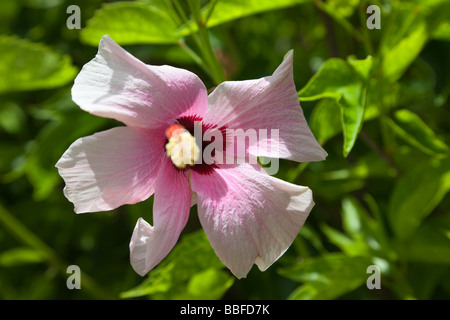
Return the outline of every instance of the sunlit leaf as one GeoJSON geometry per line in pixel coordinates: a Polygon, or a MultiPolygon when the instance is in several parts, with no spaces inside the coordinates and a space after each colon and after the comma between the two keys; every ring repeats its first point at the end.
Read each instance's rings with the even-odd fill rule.
{"type": "Polygon", "coordinates": [[[367,243],[363,239],[360,234],[353,237],[348,236],[342,232],[324,224],[321,229],[327,238],[329,242],[333,244],[350,256],[367,256],[369,251],[369,247],[367,243]]]}
{"type": "Polygon", "coordinates": [[[68,55],[63,55],[40,43],[34,43],[28,40],[10,36],[0,36],[0,93],[6,92],[54,88],[69,83],[75,76],[77,72],[77,68],[72,65],[71,59],[68,55]]]}
{"type": "Polygon", "coordinates": [[[398,80],[421,51],[428,39],[428,35],[425,21],[413,11],[406,17],[404,16],[398,17],[395,23],[399,24],[408,30],[403,32],[406,33],[404,37],[398,40],[398,42],[389,46],[386,45],[385,51],[383,55],[381,68],[383,73],[384,78],[385,78],[392,82],[398,80]],[[410,25],[405,27],[405,23],[410,25]]]}
{"type": "MultiPolygon", "coordinates": [[[[414,103],[422,103],[423,99],[432,96],[433,88],[433,84],[429,82],[432,75],[423,63],[415,69],[416,72],[408,79],[401,82],[389,83],[383,80],[372,78],[370,82],[369,88],[366,92],[366,103],[363,117],[363,121],[371,120],[389,112],[392,108],[403,106],[407,107],[414,103]]],[[[342,131],[339,109],[339,104],[333,99],[323,99],[314,108],[309,121],[312,130],[315,136],[322,145],[342,131]]],[[[356,72],[358,67],[357,63],[353,63],[356,72]]],[[[362,76],[364,71],[360,71],[362,76]]],[[[356,60],[360,62],[365,60],[356,60]]]]}
{"type": "Polygon", "coordinates": [[[342,131],[340,117],[340,111],[338,103],[333,99],[322,99],[315,107],[309,121],[310,127],[319,143],[323,145],[327,141],[342,131]]]}
{"type": "Polygon", "coordinates": [[[347,18],[351,16],[352,15],[359,4],[359,0],[336,0],[332,1],[328,1],[324,3],[324,8],[326,8],[326,11],[334,14],[335,16],[343,18],[347,18]]]}
{"type": "Polygon", "coordinates": [[[97,46],[100,40],[103,35],[108,35],[118,43],[122,45],[159,43],[160,44],[178,43],[179,37],[177,24],[166,11],[164,3],[161,3],[162,0],[148,3],[130,2],[116,2],[103,5],[88,22],[86,27],[81,32],[81,40],[85,43],[90,45],[97,46]]]}
{"type": "Polygon", "coordinates": [[[369,275],[366,272],[368,266],[372,264],[370,259],[362,257],[349,257],[343,254],[328,254],[318,257],[306,259],[300,264],[279,270],[280,274],[295,281],[305,283],[290,294],[289,299],[293,300],[320,299],[334,299],[354,290],[365,283],[369,275]]]}
{"type": "Polygon", "coordinates": [[[437,0],[435,1],[414,1],[417,3],[395,2],[393,5],[394,8],[389,16],[384,17],[386,22],[386,26],[380,46],[381,64],[381,68],[384,78],[390,82],[393,82],[399,79],[418,56],[429,39],[436,34],[439,35],[441,25],[444,31],[450,15],[450,2],[443,0],[437,0]]]}
{"type": "Polygon", "coordinates": [[[449,149],[446,144],[436,137],[435,133],[422,121],[418,115],[406,109],[395,111],[394,120],[387,118],[385,120],[399,137],[400,137],[411,145],[428,154],[436,156],[440,156],[444,157],[448,153],[449,149]]]}
{"type": "Polygon", "coordinates": [[[174,298],[181,299],[201,299],[203,300],[220,299],[231,286],[234,282],[234,280],[227,271],[215,268],[210,268],[205,270],[194,275],[189,281],[185,295],[184,296],[182,292],[178,297],[178,295],[174,298]]]}
{"type": "Polygon", "coordinates": [[[308,101],[326,98],[334,99],[339,106],[341,111],[341,122],[344,135],[344,140],[343,153],[346,157],[350,152],[356,140],[362,125],[363,120],[366,96],[366,87],[368,79],[363,77],[368,77],[372,66],[372,58],[369,57],[363,60],[350,60],[347,62],[341,59],[334,58],[327,60],[321,68],[299,92],[299,99],[302,101],[308,101]]]}
{"type": "Polygon", "coordinates": [[[363,221],[363,218],[366,214],[363,209],[357,201],[356,199],[352,198],[344,198],[342,204],[343,209],[342,212],[342,219],[343,229],[347,234],[352,235],[357,235],[361,233],[363,221]]]}
{"type": "Polygon", "coordinates": [[[137,287],[122,293],[122,298],[129,298],[149,295],[155,299],[219,299],[233,283],[234,279],[229,273],[223,271],[224,266],[216,256],[208,241],[204,232],[201,230],[194,233],[184,236],[171,252],[155,269],[150,272],[148,277],[142,284],[137,287]]]}
{"type": "MultiPolygon", "coordinates": [[[[248,0],[244,1],[238,0],[219,0],[215,6],[211,15],[207,22],[207,27],[212,27],[227,22],[266,11],[271,11],[296,5],[301,3],[314,2],[311,0],[279,0],[275,1],[271,0],[248,0]]],[[[205,15],[209,10],[209,6],[208,5],[204,10],[205,15]]]]}

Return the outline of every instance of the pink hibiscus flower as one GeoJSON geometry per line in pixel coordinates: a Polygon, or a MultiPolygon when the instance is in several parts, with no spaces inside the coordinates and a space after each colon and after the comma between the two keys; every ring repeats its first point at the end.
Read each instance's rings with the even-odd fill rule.
{"type": "Polygon", "coordinates": [[[169,66],[153,66],[144,64],[120,47],[109,36],[104,36],[99,45],[99,51],[95,58],[84,66],[75,81],[72,91],[73,100],[84,110],[98,116],[115,119],[125,124],[75,141],[63,155],[56,165],[65,183],[64,194],[74,205],[77,213],[111,210],[125,204],[133,204],[147,199],[154,193],[153,226],[140,217],[137,223],[130,242],[130,260],[135,271],[143,276],[157,265],[173,248],[187,222],[191,206],[197,204],[199,220],[216,254],[237,278],[245,277],[255,263],[263,272],[284,253],[298,234],[314,204],[311,189],[285,182],[266,173],[259,164],[243,163],[207,163],[198,159],[208,145],[200,146],[193,136],[196,124],[203,133],[208,130],[224,133],[223,153],[237,158],[236,149],[226,147],[237,136],[227,133],[236,130],[279,130],[278,138],[264,136],[249,141],[244,154],[256,157],[277,157],[302,162],[323,160],[327,156],[310,131],[300,106],[293,79],[293,54],[291,50],[272,76],[246,81],[228,81],[221,84],[208,96],[205,86],[197,76],[189,71],[169,66]]]}

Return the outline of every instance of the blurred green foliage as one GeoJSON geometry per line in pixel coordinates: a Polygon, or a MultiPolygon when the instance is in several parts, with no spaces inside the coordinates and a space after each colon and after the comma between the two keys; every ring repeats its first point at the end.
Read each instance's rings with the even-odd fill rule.
{"type": "Polygon", "coordinates": [[[327,0],[239,1],[235,0],[189,1],[163,0],[121,1],[80,0],[76,3],[81,9],[81,30],[66,28],[67,7],[73,3],[63,0],[3,0],[0,16],[0,299],[106,299],[110,298],[199,299],[450,299],[450,199],[446,196],[450,188],[450,162],[448,145],[450,141],[450,0],[387,0],[327,0]],[[291,248],[265,272],[253,269],[246,279],[236,280],[216,257],[200,227],[194,207],[188,224],[178,244],[165,260],[144,279],[135,274],[129,263],[128,243],[138,216],[151,222],[152,199],[132,206],[127,205],[111,212],[77,215],[62,193],[63,182],[53,165],[75,139],[118,125],[114,121],[95,117],[79,109],[71,100],[70,87],[79,69],[95,56],[99,39],[106,33],[145,63],[170,64],[194,71],[210,89],[223,79],[242,80],[271,75],[289,49],[294,49],[294,76],[303,110],[316,137],[330,155],[326,161],[304,165],[282,160],[278,178],[309,187],[313,190],[316,205],[291,248]],[[81,290],[68,290],[66,268],[74,263],[82,269],[81,290]],[[381,289],[369,290],[366,285],[368,265],[378,265],[381,271],[381,289]],[[381,8],[381,29],[368,29],[366,7],[373,4],[381,8]]]}

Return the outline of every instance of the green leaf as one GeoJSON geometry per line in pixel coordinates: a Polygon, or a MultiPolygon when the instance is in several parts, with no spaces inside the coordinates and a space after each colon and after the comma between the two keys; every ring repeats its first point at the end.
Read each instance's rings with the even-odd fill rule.
{"type": "Polygon", "coordinates": [[[389,34],[397,32],[395,39],[395,43],[385,43],[383,48],[381,68],[383,77],[391,82],[394,82],[400,78],[409,66],[416,58],[419,54],[424,46],[428,38],[427,26],[423,17],[417,15],[417,11],[410,11],[406,12],[402,11],[397,11],[391,24],[398,24],[401,29],[396,31],[392,30],[386,32],[385,34],[389,34]],[[399,33],[405,35],[399,39],[399,33]]]}
{"type": "Polygon", "coordinates": [[[450,3],[446,0],[439,0],[435,1],[414,1],[417,3],[399,2],[394,2],[392,12],[390,15],[382,17],[386,23],[386,27],[380,44],[381,70],[384,78],[392,83],[399,79],[418,56],[424,47],[427,41],[432,37],[440,34],[439,28],[442,26],[444,33],[450,16],[450,3]]]}
{"type": "Polygon", "coordinates": [[[163,44],[178,43],[180,36],[177,23],[171,17],[165,9],[166,7],[162,0],[148,3],[130,2],[116,2],[103,5],[88,22],[86,27],[81,32],[81,41],[89,45],[98,46],[100,40],[103,35],[108,35],[118,43],[122,45],[141,44],[163,44]]]}
{"type": "MultiPolygon", "coordinates": [[[[315,248],[318,252],[323,253],[327,251],[323,245],[322,240],[320,234],[311,227],[308,225],[304,225],[301,230],[302,230],[300,236],[306,240],[311,246],[315,248]]],[[[297,242],[294,242],[294,246],[295,244],[297,242]]]]}
{"type": "MultiPolygon", "coordinates": [[[[370,250],[369,256],[376,256],[376,257],[388,260],[392,260],[396,258],[396,253],[392,250],[390,240],[385,229],[385,225],[374,199],[369,195],[365,195],[365,201],[370,208],[372,215],[370,215],[358,200],[352,197],[347,197],[342,200],[342,218],[343,228],[347,234],[351,235],[355,242],[359,242],[366,245],[370,250]]],[[[364,251],[359,254],[363,255],[364,251]]]]}
{"type": "Polygon", "coordinates": [[[340,111],[338,103],[333,99],[323,99],[315,106],[311,115],[309,123],[312,131],[315,137],[321,145],[322,145],[337,134],[342,131],[340,117],[340,111]]]}
{"type": "Polygon", "coordinates": [[[447,215],[439,218],[432,219],[423,223],[417,230],[412,237],[408,245],[408,258],[412,261],[422,262],[436,264],[443,264],[450,265],[450,219],[447,215]]]}
{"type": "Polygon", "coordinates": [[[316,1],[315,4],[318,9],[324,12],[329,16],[335,20],[341,27],[354,37],[359,40],[364,41],[362,35],[353,25],[348,19],[352,16],[359,5],[360,1],[358,0],[334,0],[332,1],[326,1],[324,2],[320,1],[316,1]]]}
{"type": "Polygon", "coordinates": [[[34,249],[26,247],[19,247],[5,251],[0,254],[0,267],[13,267],[26,264],[40,263],[45,261],[45,257],[38,251],[34,249]]]}
{"type": "MultiPolygon", "coordinates": [[[[345,157],[349,154],[354,145],[362,125],[364,113],[367,81],[373,64],[371,56],[363,60],[350,60],[347,62],[341,59],[333,58],[327,60],[321,68],[298,93],[300,101],[310,101],[325,98],[334,99],[341,111],[341,124],[344,136],[344,140],[343,153],[345,157]]],[[[326,137],[331,134],[327,131],[326,137]]]]}
{"type": "Polygon", "coordinates": [[[439,40],[450,41],[450,21],[445,21],[439,25],[437,29],[433,32],[432,37],[434,39],[439,40]]]}
{"type": "Polygon", "coordinates": [[[349,56],[347,60],[348,63],[353,67],[353,71],[355,71],[359,77],[359,80],[367,81],[369,80],[372,69],[373,63],[373,59],[370,55],[365,59],[357,59],[353,56],[349,56]]]}
{"type": "Polygon", "coordinates": [[[387,260],[396,258],[395,252],[393,252],[384,226],[384,222],[381,217],[376,207],[374,207],[370,196],[366,195],[366,200],[373,210],[373,218],[355,198],[349,197],[345,197],[342,201],[342,225],[344,233],[328,226],[323,223],[322,230],[330,242],[338,247],[345,253],[350,256],[355,256],[376,257],[387,260]]]}
{"type": "Polygon", "coordinates": [[[350,256],[366,256],[369,251],[369,247],[367,243],[360,237],[351,237],[335,229],[324,224],[321,229],[330,242],[335,245],[339,248],[344,252],[350,256]]]}
{"type": "Polygon", "coordinates": [[[352,16],[360,1],[358,0],[335,0],[333,1],[328,1],[323,3],[323,6],[325,10],[326,8],[326,12],[333,13],[333,16],[341,18],[347,18],[351,16],[352,16]]]}
{"type": "MultiPolygon", "coordinates": [[[[79,109],[71,99],[70,90],[71,89],[60,91],[49,99],[40,104],[35,105],[30,110],[30,114],[39,121],[47,121],[41,129],[33,138],[33,140],[27,141],[27,148],[20,150],[22,154],[17,154],[16,146],[8,146],[8,152],[3,151],[3,155],[2,160],[9,158],[9,154],[16,154],[16,159],[13,166],[8,167],[10,171],[2,177],[5,181],[11,181],[25,175],[33,187],[33,196],[34,200],[42,200],[51,195],[54,191],[56,186],[62,181],[54,165],[68,147],[78,138],[89,135],[104,128],[108,122],[114,123],[111,120],[94,116],[79,109]]],[[[0,171],[6,163],[0,162],[0,171]]]]}
{"type": "Polygon", "coordinates": [[[104,128],[104,127],[110,120],[103,118],[94,116],[79,109],[72,100],[69,90],[62,92],[59,97],[54,97],[36,106],[34,117],[44,116],[46,112],[51,121],[48,121],[29,144],[27,149],[26,162],[22,170],[29,180],[33,187],[33,198],[36,200],[43,200],[53,193],[55,188],[62,180],[54,166],[64,152],[76,139],[93,133],[104,128]]]}
{"type": "Polygon", "coordinates": [[[67,55],[62,55],[42,44],[38,43],[34,43],[28,40],[10,36],[0,36],[0,94],[6,92],[45,89],[53,88],[64,85],[73,80],[78,70],[72,65],[71,58],[67,55]]]}
{"type": "Polygon", "coordinates": [[[122,293],[120,297],[127,298],[150,295],[153,299],[219,299],[234,282],[234,278],[228,273],[223,270],[224,266],[215,254],[209,243],[202,229],[197,232],[184,236],[167,257],[153,270],[149,274],[148,278],[142,284],[135,288],[122,293]]]}
{"type": "Polygon", "coordinates": [[[372,264],[370,259],[362,257],[349,257],[341,253],[335,254],[326,254],[318,257],[306,259],[300,264],[278,270],[280,274],[295,281],[305,283],[290,294],[289,299],[293,300],[320,299],[324,300],[337,298],[342,295],[352,291],[365,283],[369,275],[366,272],[368,266],[372,264]]]}
{"type": "Polygon", "coordinates": [[[396,173],[395,169],[391,167],[382,159],[376,154],[367,154],[369,155],[360,156],[358,160],[353,164],[347,168],[324,172],[320,175],[323,180],[330,181],[334,180],[357,179],[366,179],[370,177],[380,178],[390,178],[395,177],[396,173]]]}
{"type": "MultiPolygon", "coordinates": [[[[392,108],[403,106],[409,106],[415,103],[420,103],[427,97],[433,96],[433,84],[429,82],[430,77],[434,76],[427,65],[416,60],[414,74],[401,82],[391,83],[375,78],[370,79],[370,83],[369,88],[366,92],[365,106],[363,120],[367,121],[378,117],[389,112],[392,108]]],[[[319,142],[323,144],[342,131],[339,113],[339,104],[333,99],[322,99],[315,107],[309,120],[312,131],[319,142]]],[[[360,67],[354,61],[353,65],[355,72],[359,72],[362,78],[367,76],[363,72],[368,70],[360,70],[360,67]]],[[[356,60],[360,62],[365,60],[356,60]]]]}
{"type": "MultiPolygon", "coordinates": [[[[267,11],[270,11],[284,8],[296,5],[301,3],[314,2],[311,0],[279,0],[275,1],[271,0],[219,0],[215,6],[211,15],[207,22],[207,27],[213,27],[226,22],[267,11]]],[[[203,17],[210,10],[210,6],[206,6],[203,11],[204,12],[203,17]]]]}
{"type": "Polygon", "coordinates": [[[358,82],[355,75],[344,60],[337,58],[329,58],[322,66],[319,70],[298,93],[300,101],[311,101],[326,98],[330,98],[338,100],[344,96],[349,96],[353,98],[348,92],[355,91],[350,89],[357,86],[358,82]]]}
{"type": "Polygon", "coordinates": [[[25,113],[23,109],[20,105],[12,101],[2,101],[2,106],[0,109],[0,128],[11,134],[17,134],[23,129],[25,122],[26,117],[25,113]]]}
{"type": "MultiPolygon", "coordinates": [[[[235,20],[264,12],[282,9],[304,3],[311,3],[315,0],[279,0],[275,1],[271,0],[219,0],[217,1],[210,1],[207,5],[202,8],[202,19],[206,20],[206,27],[211,28],[235,20]]],[[[198,30],[198,26],[194,21],[190,20],[187,24],[181,27],[179,31],[183,36],[188,35],[198,30]]]]}
{"type": "Polygon", "coordinates": [[[443,25],[448,24],[450,17],[450,1],[446,0],[438,0],[422,1],[416,0],[418,6],[425,14],[425,18],[430,36],[443,25]]]}
{"type": "Polygon", "coordinates": [[[426,162],[417,164],[416,168],[406,173],[396,184],[390,198],[389,205],[389,219],[391,227],[398,238],[405,239],[411,236],[420,225],[423,219],[429,215],[441,201],[450,189],[450,165],[447,158],[446,161],[436,159],[432,159],[426,162]]]}
{"type": "Polygon", "coordinates": [[[184,297],[182,294],[176,297],[178,299],[199,299],[203,300],[214,299],[220,299],[226,292],[231,286],[234,282],[234,278],[230,276],[228,272],[215,268],[210,268],[195,274],[189,281],[187,288],[187,292],[184,297]]]}
{"type": "Polygon", "coordinates": [[[57,6],[61,5],[63,2],[63,0],[22,0],[21,3],[25,6],[36,9],[48,9],[57,6]]]}
{"type": "Polygon", "coordinates": [[[367,214],[357,201],[356,199],[352,198],[344,198],[342,202],[342,220],[343,228],[346,233],[350,235],[357,235],[361,233],[363,221],[362,222],[363,217],[367,214]]]}
{"type": "Polygon", "coordinates": [[[433,156],[444,157],[448,154],[449,149],[447,145],[436,137],[435,133],[422,121],[418,115],[406,109],[395,111],[394,117],[394,121],[388,118],[385,118],[386,123],[394,130],[394,132],[406,142],[425,153],[433,156]]]}
{"type": "Polygon", "coordinates": [[[391,83],[382,78],[371,78],[370,88],[367,92],[366,105],[364,119],[366,121],[387,113],[392,109],[402,107],[410,108],[415,105],[431,104],[434,96],[435,83],[429,80],[435,78],[435,73],[428,63],[419,58],[417,58],[410,67],[407,77],[404,77],[395,83],[391,83]]]}

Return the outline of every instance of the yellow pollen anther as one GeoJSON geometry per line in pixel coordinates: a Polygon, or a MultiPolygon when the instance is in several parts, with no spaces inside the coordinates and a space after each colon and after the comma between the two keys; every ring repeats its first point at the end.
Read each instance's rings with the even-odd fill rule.
{"type": "Polygon", "coordinates": [[[195,139],[190,133],[182,127],[178,125],[174,125],[168,129],[166,133],[170,131],[170,134],[167,134],[168,138],[168,142],[165,147],[166,149],[167,156],[169,156],[176,167],[183,169],[188,165],[193,166],[198,159],[200,154],[200,149],[196,143],[195,139]]]}

